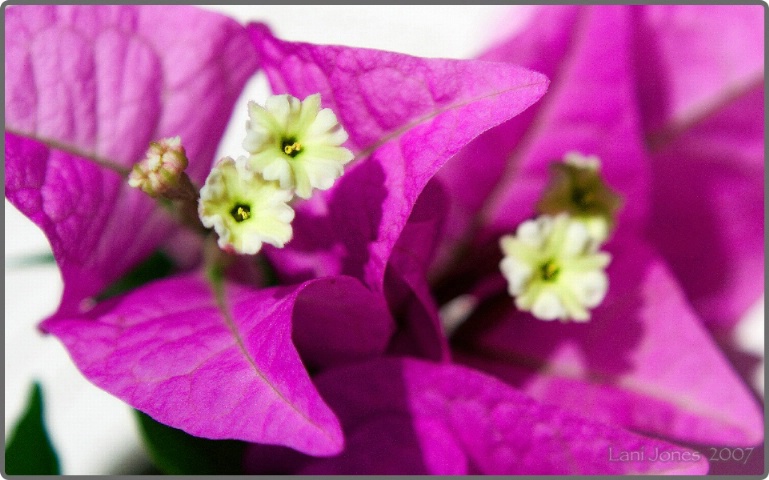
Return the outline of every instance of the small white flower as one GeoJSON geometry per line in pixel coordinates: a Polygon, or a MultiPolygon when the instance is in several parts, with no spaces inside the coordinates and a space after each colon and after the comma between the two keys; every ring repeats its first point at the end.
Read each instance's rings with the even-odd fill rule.
{"type": "Polygon", "coordinates": [[[157,197],[176,187],[184,171],[188,165],[188,160],[179,136],[162,139],[156,142],[151,142],[144,159],[135,165],[129,175],[128,184],[135,188],[139,188],[150,196],[157,197]]]}
{"type": "Polygon", "coordinates": [[[256,254],[261,248],[263,242],[282,248],[292,237],[291,221],[294,217],[294,210],[286,203],[291,200],[292,194],[279,186],[277,182],[266,181],[246,167],[246,157],[241,157],[236,161],[226,156],[215,165],[200,192],[198,211],[202,224],[208,228],[214,228],[219,237],[218,244],[223,250],[245,254],[256,254]]]}
{"type": "Polygon", "coordinates": [[[250,167],[268,180],[277,180],[284,189],[295,189],[296,195],[305,199],[310,197],[313,189],[328,190],[342,174],[344,165],[354,158],[350,150],[341,146],[349,137],[338,122],[335,114],[328,108],[320,109],[321,100],[319,94],[310,95],[303,101],[285,94],[268,97],[264,107],[249,101],[249,118],[246,137],[243,143],[244,149],[250,153],[248,160],[250,167]]]}
{"type": "Polygon", "coordinates": [[[608,279],[604,270],[610,261],[610,254],[599,251],[585,224],[572,218],[566,213],[555,216],[543,215],[534,220],[524,221],[518,228],[515,235],[507,235],[501,238],[500,243],[504,257],[499,266],[508,283],[508,291],[515,299],[516,306],[542,320],[562,320],[587,321],[590,317],[589,309],[597,306],[602,302],[608,287],[608,279]]]}

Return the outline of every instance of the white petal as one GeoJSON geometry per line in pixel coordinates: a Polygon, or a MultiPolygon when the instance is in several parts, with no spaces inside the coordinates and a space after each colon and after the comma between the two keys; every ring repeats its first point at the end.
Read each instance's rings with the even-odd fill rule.
{"type": "Polygon", "coordinates": [[[527,220],[520,224],[516,230],[516,237],[521,241],[537,248],[543,245],[544,239],[550,231],[552,222],[550,217],[542,216],[535,220],[527,220]]]}
{"type": "Polygon", "coordinates": [[[309,131],[317,116],[320,110],[321,99],[319,94],[314,94],[306,97],[301,103],[297,119],[296,132],[303,136],[308,135],[309,131]]]}
{"type": "Polygon", "coordinates": [[[236,251],[243,254],[247,254],[252,255],[258,253],[261,249],[263,243],[259,235],[239,235],[236,242],[234,246],[236,251]]]}
{"type": "Polygon", "coordinates": [[[312,185],[305,169],[303,168],[295,168],[294,171],[296,184],[295,187],[296,191],[296,195],[301,198],[306,199],[310,198],[312,189],[312,185]]]}
{"type": "Polygon", "coordinates": [[[327,108],[324,108],[318,112],[317,116],[310,126],[306,133],[311,137],[325,134],[337,127],[338,123],[337,118],[333,111],[327,108]]]}
{"type": "Polygon", "coordinates": [[[589,308],[595,307],[603,301],[608,289],[608,279],[606,275],[603,271],[598,270],[577,275],[570,286],[573,292],[582,305],[589,308]]]}
{"type": "Polygon", "coordinates": [[[256,131],[261,131],[266,132],[274,130],[279,127],[274,116],[268,109],[267,109],[252,101],[248,101],[248,109],[249,119],[247,122],[247,129],[252,129],[256,131]]]}
{"type": "Polygon", "coordinates": [[[288,161],[282,158],[276,158],[265,166],[261,171],[262,174],[265,180],[278,180],[282,188],[288,188],[292,185],[291,174],[291,168],[288,161]]]}
{"type": "Polygon", "coordinates": [[[561,250],[561,253],[570,257],[579,255],[585,252],[591,237],[587,228],[582,222],[574,220],[575,221],[569,221],[561,250]]]}
{"type": "Polygon", "coordinates": [[[505,257],[500,263],[500,268],[508,283],[508,292],[514,296],[520,295],[525,289],[532,277],[534,271],[531,265],[524,263],[513,257],[505,257]]]}
{"type": "Polygon", "coordinates": [[[348,140],[349,136],[345,130],[339,127],[332,130],[328,133],[323,136],[323,140],[326,144],[330,145],[339,146],[343,144],[348,140]]]}
{"type": "Polygon", "coordinates": [[[600,168],[600,161],[599,157],[594,155],[586,156],[576,151],[570,151],[564,155],[564,163],[570,164],[577,167],[590,169],[597,170],[600,168]]]}
{"type": "Polygon", "coordinates": [[[252,129],[249,124],[247,128],[246,136],[242,144],[243,149],[250,153],[254,154],[264,150],[273,143],[268,132],[262,129],[252,129]]]}
{"type": "Polygon", "coordinates": [[[311,152],[310,156],[320,158],[327,160],[331,160],[340,164],[344,165],[351,161],[354,157],[354,155],[349,149],[342,147],[327,145],[314,145],[308,148],[308,153],[311,152]]]}
{"type": "Polygon", "coordinates": [[[266,110],[272,115],[278,127],[284,130],[287,128],[291,111],[290,98],[294,98],[284,94],[282,95],[276,95],[268,97],[265,103],[266,110]]]}
{"type": "Polygon", "coordinates": [[[591,249],[595,251],[607,240],[609,232],[609,225],[604,217],[597,216],[593,216],[582,220],[585,224],[592,239],[591,249]]]}
{"type": "Polygon", "coordinates": [[[544,289],[535,300],[532,306],[531,313],[537,318],[543,320],[553,320],[557,318],[566,318],[566,311],[558,295],[548,289],[544,289]]]}
{"type": "Polygon", "coordinates": [[[343,169],[341,162],[320,158],[304,156],[302,165],[305,170],[311,185],[315,188],[322,190],[327,190],[333,185],[334,181],[342,175],[343,169]]]}

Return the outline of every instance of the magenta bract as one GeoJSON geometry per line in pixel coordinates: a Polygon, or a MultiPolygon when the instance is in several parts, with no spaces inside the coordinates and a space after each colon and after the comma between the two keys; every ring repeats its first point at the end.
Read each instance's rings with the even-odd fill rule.
{"type": "Polygon", "coordinates": [[[64,293],[58,313],[66,315],[80,311],[81,300],[98,293],[151,253],[174,230],[174,222],[155,201],[127,185],[120,174],[142,159],[150,141],[180,135],[190,160],[188,175],[199,184],[205,179],[233,105],[248,77],[256,70],[256,61],[242,27],[227,17],[189,7],[137,6],[19,6],[10,7],[6,13],[6,198],[42,228],[50,242],[64,280],[64,293]]]}

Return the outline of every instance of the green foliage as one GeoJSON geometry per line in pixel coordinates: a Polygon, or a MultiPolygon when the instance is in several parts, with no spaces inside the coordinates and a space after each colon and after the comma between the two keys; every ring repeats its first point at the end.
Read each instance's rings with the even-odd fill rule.
{"type": "Polygon", "coordinates": [[[55,258],[51,252],[45,252],[41,253],[31,254],[7,258],[6,257],[5,269],[33,267],[43,265],[55,265],[55,258]]]}
{"type": "Polygon", "coordinates": [[[35,383],[30,394],[26,410],[10,435],[5,451],[5,475],[60,475],[60,469],[58,457],[48,436],[44,423],[43,399],[40,385],[35,383]]]}
{"type": "Polygon", "coordinates": [[[164,473],[176,475],[209,474],[242,474],[243,455],[247,444],[245,442],[230,440],[213,440],[196,437],[158,422],[141,412],[135,410],[145,446],[156,467],[164,473]]]}
{"type": "Polygon", "coordinates": [[[101,301],[121,294],[127,292],[151,281],[162,278],[169,275],[174,270],[174,263],[168,256],[160,251],[156,251],[146,260],[108,287],[101,294],[96,297],[96,301],[101,301]]]}

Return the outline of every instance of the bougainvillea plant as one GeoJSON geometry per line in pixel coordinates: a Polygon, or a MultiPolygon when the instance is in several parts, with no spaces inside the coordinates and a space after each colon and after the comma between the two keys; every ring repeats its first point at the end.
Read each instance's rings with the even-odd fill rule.
{"type": "MultiPolygon", "coordinates": [[[[456,298],[476,308],[454,334],[455,359],[494,374],[543,401],[579,410],[586,408],[600,418],[691,444],[763,448],[761,409],[710,336],[727,343],[731,329],[763,292],[763,124],[763,11],[761,6],[709,7],[686,6],[593,7],[541,7],[520,32],[483,54],[482,59],[517,63],[547,74],[552,81],[548,94],[528,111],[473,142],[437,175],[454,199],[445,230],[449,238],[434,273],[439,298],[456,298]],[[605,250],[610,256],[607,297],[593,312],[590,328],[535,321],[505,298],[503,281],[494,273],[502,257],[497,238],[513,233],[527,218],[556,210],[597,218],[616,211],[614,192],[622,198],[605,250]],[[567,166],[574,151],[600,165],[600,170],[567,166]],[[473,177],[471,189],[465,172],[480,157],[487,159],[485,175],[473,177]],[[456,258],[467,260],[457,267],[456,258]]],[[[716,466],[735,472],[740,467],[721,463],[716,466]]]]}
{"type": "MultiPolygon", "coordinates": [[[[660,17],[677,19],[677,11],[612,7],[545,9],[519,36],[478,60],[428,59],[381,51],[280,41],[262,23],[243,27],[223,16],[187,7],[18,6],[6,11],[6,197],[46,232],[65,283],[61,305],[40,327],[64,343],[76,365],[90,381],[162,424],[208,440],[240,440],[251,444],[234,470],[253,473],[569,474],[706,473],[707,455],[683,444],[753,446],[763,439],[760,408],[704,330],[694,285],[666,260],[680,252],[657,241],[650,225],[671,215],[657,168],[666,155],[684,155],[648,139],[665,121],[639,79],[661,65],[644,63],[638,34],[677,44],[655,29],[660,17]],[[235,100],[257,68],[265,72],[275,95],[250,103],[241,152],[212,158],[235,100]],[[197,250],[199,261],[176,265],[166,277],[116,293],[113,285],[157,251],[197,250]],[[168,239],[178,230],[198,237],[184,245],[168,239]]],[[[697,131],[673,130],[671,145],[697,131]]],[[[744,308],[744,302],[717,314],[726,319],[744,308]]],[[[744,238],[738,224],[726,230],[744,238]]]]}

